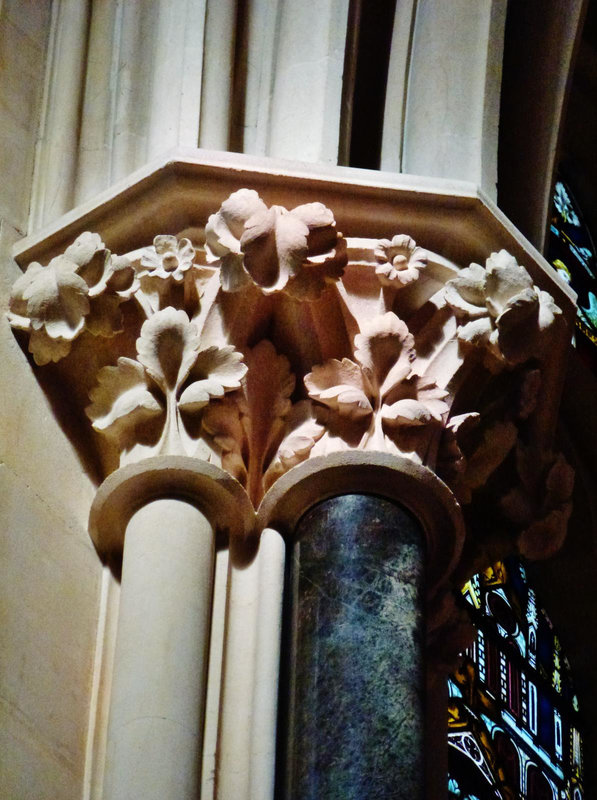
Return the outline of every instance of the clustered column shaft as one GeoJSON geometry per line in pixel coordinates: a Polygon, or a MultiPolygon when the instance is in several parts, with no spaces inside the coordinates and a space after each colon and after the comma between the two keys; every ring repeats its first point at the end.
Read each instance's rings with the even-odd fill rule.
{"type": "Polygon", "coordinates": [[[202,743],[206,669],[208,650],[214,556],[214,534],[211,524],[197,508],[182,499],[160,499],[148,503],[135,513],[127,526],[123,556],[121,596],[109,724],[105,800],[129,800],[136,797],[146,800],[198,800],[200,784],[200,756],[202,743]]]}

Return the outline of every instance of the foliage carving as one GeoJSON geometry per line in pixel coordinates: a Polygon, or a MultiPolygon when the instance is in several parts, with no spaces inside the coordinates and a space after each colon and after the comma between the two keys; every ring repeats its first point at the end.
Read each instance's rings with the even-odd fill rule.
{"type": "Polygon", "coordinates": [[[506,250],[491,254],[483,266],[475,263],[460,267],[421,247],[406,233],[383,239],[343,239],[331,210],[315,201],[288,210],[279,205],[268,206],[253,189],[240,189],[229,196],[201,228],[155,236],[153,243],[121,256],[113,255],[96,233],[84,233],[45,266],[33,262],[13,286],[8,315],[11,325],[29,334],[29,349],[38,366],[52,362],[79,381],[88,366],[83,394],[89,394],[88,415],[101,438],[100,451],[111,469],[118,454],[123,462],[157,454],[177,453],[215,462],[243,484],[255,506],[277,478],[307,459],[339,450],[379,451],[407,457],[437,472],[445,480],[476,528],[475,512],[486,506],[497,521],[511,523],[516,547],[531,558],[554,550],[562,541],[571,507],[572,473],[561,457],[554,456],[544,428],[540,435],[541,398],[550,388],[545,366],[552,342],[565,338],[560,309],[506,250]]]}

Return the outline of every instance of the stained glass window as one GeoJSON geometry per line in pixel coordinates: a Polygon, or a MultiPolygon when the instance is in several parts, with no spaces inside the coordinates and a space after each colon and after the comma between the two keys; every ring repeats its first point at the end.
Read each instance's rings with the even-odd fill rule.
{"type": "Polygon", "coordinates": [[[458,668],[449,680],[449,797],[464,800],[583,800],[581,727],[578,704],[567,660],[556,632],[528,582],[523,563],[513,558],[495,564],[484,572],[474,576],[463,588],[463,594],[476,628],[476,640],[466,651],[458,668]]]}
{"type": "Polygon", "coordinates": [[[563,180],[559,179],[555,183],[548,247],[548,258],[559,273],[572,287],[578,295],[578,310],[577,325],[586,337],[597,345],[597,264],[596,251],[588,228],[584,222],[582,214],[570,189],[563,180]]]}

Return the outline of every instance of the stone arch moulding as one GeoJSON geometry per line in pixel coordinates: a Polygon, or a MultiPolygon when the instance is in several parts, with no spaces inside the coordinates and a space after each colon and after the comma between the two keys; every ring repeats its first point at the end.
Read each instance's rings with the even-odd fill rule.
{"type": "MultiPolygon", "coordinates": [[[[71,406],[81,418],[80,445],[100,463],[103,479],[90,516],[90,531],[100,554],[121,549],[125,530],[140,528],[138,513],[165,497],[190,501],[192,525],[231,536],[228,613],[247,623],[244,596],[258,596],[260,583],[270,581],[264,614],[272,623],[268,632],[261,622],[243,643],[271,680],[259,723],[270,741],[259,770],[251,760],[251,739],[221,747],[220,759],[245,750],[247,769],[224,770],[234,785],[219,782],[219,797],[267,796],[271,782],[279,622],[284,542],[298,516],[318,499],[349,491],[366,491],[397,500],[419,516],[428,538],[432,647],[440,662],[449,656],[444,645],[454,618],[449,585],[493,559],[516,550],[533,559],[548,556],[562,543],[570,510],[573,472],[554,448],[553,438],[575,300],[550,267],[473,185],[341,168],[310,167],[230,154],[195,151],[177,154],[132,176],[130,180],[66,215],[51,228],[16,245],[15,258],[26,270],[14,285],[8,317],[38,368],[53,371],[52,381],[69,387],[71,406]],[[245,782],[261,780],[259,791],[245,782]]],[[[243,679],[222,678],[229,708],[252,675],[250,668],[243,679]]],[[[157,503],[155,514],[180,514],[157,503]]],[[[227,702],[223,702],[220,725],[226,730],[227,702]]],[[[233,638],[235,622],[229,617],[228,632],[233,638]]]]}

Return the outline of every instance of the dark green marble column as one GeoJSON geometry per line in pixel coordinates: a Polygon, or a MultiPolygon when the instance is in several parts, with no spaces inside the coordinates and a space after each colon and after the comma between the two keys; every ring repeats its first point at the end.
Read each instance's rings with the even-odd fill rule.
{"type": "Polygon", "coordinates": [[[299,523],[287,585],[287,629],[281,703],[282,724],[277,796],[290,800],[409,800],[423,797],[423,663],[423,602],[424,545],[422,527],[409,513],[390,501],[369,495],[346,495],[326,500],[309,511],[299,523]]]}

